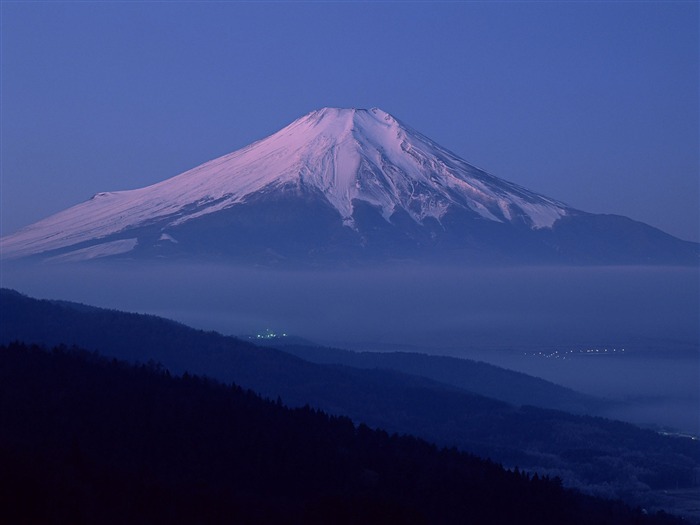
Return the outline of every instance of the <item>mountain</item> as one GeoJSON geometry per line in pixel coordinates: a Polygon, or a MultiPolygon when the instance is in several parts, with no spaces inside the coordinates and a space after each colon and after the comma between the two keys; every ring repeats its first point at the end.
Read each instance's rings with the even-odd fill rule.
{"type": "MultiPolygon", "coordinates": [[[[408,353],[360,353],[317,346],[275,345],[274,339],[264,346],[210,332],[202,332],[163,318],[102,309],[65,301],[36,300],[9,289],[0,289],[0,310],[3,322],[0,326],[0,345],[16,341],[45,345],[72,344],[131,361],[156,360],[177,374],[187,371],[208,375],[222,381],[234,381],[274,399],[281,395],[290,405],[301,405],[320,398],[331,399],[323,390],[339,391],[338,385],[353,383],[365,389],[365,396],[372,394],[376,387],[366,383],[371,373],[382,383],[377,395],[384,395],[397,383],[416,388],[454,391],[458,389],[471,395],[483,396],[518,406],[529,405],[578,413],[590,413],[605,409],[610,403],[532,376],[487,364],[464,359],[408,353]],[[373,372],[362,373],[354,369],[369,369],[373,372]],[[306,383],[320,387],[312,391],[306,383]]],[[[338,400],[335,404],[340,407],[346,401],[338,400]]],[[[493,407],[506,405],[497,402],[493,407]]]]}
{"type": "MultiPolygon", "coordinates": [[[[160,363],[174,374],[195,373],[253,390],[270,399],[280,399],[288,406],[301,407],[306,405],[392,432],[410,434],[532,472],[561,477],[567,486],[581,488],[593,494],[624,498],[630,503],[669,509],[676,508],[679,503],[661,490],[678,488],[692,490],[696,483],[694,473],[700,463],[700,447],[697,441],[666,436],[622,422],[505,402],[476,394],[485,388],[497,390],[496,386],[468,380],[468,365],[453,368],[466,374],[460,379],[445,377],[452,384],[398,371],[396,357],[371,369],[313,363],[277,349],[256,346],[238,339],[196,330],[162,318],[101,309],[60,301],[36,300],[4,288],[0,292],[0,345],[21,341],[53,346],[61,343],[99,352],[104,357],[143,363],[160,363]],[[382,369],[393,365],[397,370],[382,369]]],[[[500,375],[490,368],[488,376],[505,381],[516,381],[515,390],[526,391],[529,384],[535,397],[546,392],[577,402],[573,393],[522,375],[517,378],[504,371],[500,375]]],[[[444,377],[444,362],[421,359],[404,363],[403,368],[424,367],[428,376],[444,377]]],[[[508,392],[514,387],[505,383],[501,391],[508,392]]]]}
{"type": "Polygon", "coordinates": [[[680,525],[688,521],[662,513],[655,514],[614,501],[593,498],[562,488],[560,479],[544,478],[517,470],[508,472],[498,465],[455,450],[441,449],[413,437],[392,435],[342,417],[331,417],[308,407],[292,410],[277,403],[266,401],[243,389],[188,375],[176,378],[156,367],[137,367],[82,351],[56,348],[49,352],[17,343],[0,347],[0,451],[0,523],[63,524],[67,523],[270,524],[387,524],[514,524],[680,525]]]}
{"type": "Polygon", "coordinates": [[[255,342],[259,345],[276,348],[313,363],[348,366],[355,368],[392,370],[406,374],[423,377],[448,385],[517,406],[529,405],[581,414],[593,414],[602,412],[613,403],[589,396],[539,378],[483,362],[461,358],[410,352],[358,352],[293,341],[284,341],[288,338],[274,338],[255,342]]]}
{"type": "Polygon", "coordinates": [[[473,166],[380,109],[371,110],[324,108],[302,117],[271,136],[160,183],[136,190],[98,193],[88,201],[44,219],[0,240],[0,252],[4,259],[27,258],[81,260],[108,257],[148,258],[161,257],[216,257],[259,262],[290,261],[303,262],[385,260],[394,258],[452,260],[463,262],[672,263],[695,264],[698,260],[698,245],[675,238],[649,226],[618,216],[589,214],[495,177],[473,166]]]}

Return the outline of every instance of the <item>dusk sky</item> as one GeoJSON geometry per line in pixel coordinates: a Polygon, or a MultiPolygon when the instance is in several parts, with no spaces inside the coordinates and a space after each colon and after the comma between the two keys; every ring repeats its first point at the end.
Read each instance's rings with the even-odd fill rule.
{"type": "Polygon", "coordinates": [[[132,189],[158,182],[271,134],[306,113],[325,106],[381,108],[473,164],[493,174],[586,211],[627,215],[687,240],[700,241],[699,8],[698,2],[260,2],[1,2],[2,119],[0,234],[4,235],[104,191],[132,189]]]}

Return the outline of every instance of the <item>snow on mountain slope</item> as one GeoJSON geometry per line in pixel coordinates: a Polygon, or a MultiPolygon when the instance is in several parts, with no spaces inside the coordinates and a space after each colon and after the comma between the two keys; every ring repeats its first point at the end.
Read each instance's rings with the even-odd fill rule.
{"type": "Polygon", "coordinates": [[[308,114],[267,138],[154,185],[135,190],[99,193],[89,200],[38,222],[0,240],[0,253],[3,258],[18,258],[68,247],[135,228],[158,224],[173,226],[243,203],[252,195],[262,192],[286,191],[290,188],[319,190],[349,228],[355,228],[353,200],[365,201],[380,209],[387,222],[395,212],[403,209],[417,224],[430,217],[440,220],[450,208],[466,209],[490,221],[523,223],[533,229],[548,228],[569,212],[565,205],[488,174],[472,166],[380,109],[369,110],[325,108],[308,114]]]}

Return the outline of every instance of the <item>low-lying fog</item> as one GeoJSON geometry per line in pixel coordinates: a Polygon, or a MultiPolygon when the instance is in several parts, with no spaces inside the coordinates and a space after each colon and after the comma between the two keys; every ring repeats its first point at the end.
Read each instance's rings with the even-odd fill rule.
{"type": "Polygon", "coordinates": [[[700,434],[700,273],[697,268],[467,268],[401,265],[370,270],[318,271],[287,271],[243,269],[212,265],[138,265],[128,262],[106,265],[26,267],[3,265],[2,285],[35,297],[71,300],[104,307],[161,315],[197,327],[236,335],[260,333],[268,329],[339,347],[372,350],[407,350],[474,358],[530,373],[585,392],[628,401],[609,415],[642,423],[657,423],[700,434]]]}

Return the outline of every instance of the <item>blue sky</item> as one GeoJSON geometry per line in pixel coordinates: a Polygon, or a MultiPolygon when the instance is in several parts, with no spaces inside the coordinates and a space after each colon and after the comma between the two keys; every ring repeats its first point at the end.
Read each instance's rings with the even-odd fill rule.
{"type": "Polygon", "coordinates": [[[2,143],[1,160],[0,230],[3,235],[103,191],[131,189],[160,181],[275,132],[299,116],[323,106],[380,107],[478,167],[585,211],[622,214],[648,223],[684,239],[700,241],[699,104],[699,4],[695,2],[242,2],[1,2],[2,143]]]}

